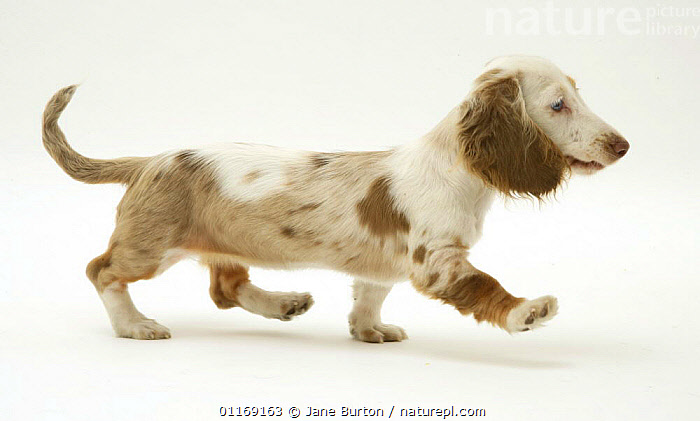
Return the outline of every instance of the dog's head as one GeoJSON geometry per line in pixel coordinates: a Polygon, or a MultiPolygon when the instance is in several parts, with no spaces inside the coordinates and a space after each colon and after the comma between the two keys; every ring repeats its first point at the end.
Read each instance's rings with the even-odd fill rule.
{"type": "Polygon", "coordinates": [[[459,123],[459,141],[469,169],[489,184],[509,195],[526,195],[541,197],[555,190],[570,172],[590,174],[612,164],[625,155],[629,148],[628,142],[613,128],[589,110],[578,93],[574,80],[545,59],[525,56],[509,56],[495,59],[487,64],[485,72],[476,79],[473,90],[461,106],[461,117],[459,123]]]}

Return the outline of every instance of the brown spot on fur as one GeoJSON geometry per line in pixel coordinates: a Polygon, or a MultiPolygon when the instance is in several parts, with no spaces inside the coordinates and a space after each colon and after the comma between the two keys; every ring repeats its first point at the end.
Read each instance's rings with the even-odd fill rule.
{"type": "Polygon", "coordinates": [[[182,150],[175,155],[174,162],[180,171],[175,171],[169,174],[171,178],[171,182],[176,181],[174,182],[182,183],[186,181],[191,182],[194,180],[199,184],[204,192],[210,192],[214,190],[216,185],[215,178],[211,172],[207,162],[201,157],[196,155],[195,150],[182,150]],[[174,180],[173,175],[182,171],[190,175],[187,180],[180,179],[174,180]],[[197,174],[196,178],[193,174],[197,174]]]}
{"type": "Polygon", "coordinates": [[[288,215],[292,215],[300,212],[309,211],[319,208],[321,205],[320,203],[310,203],[302,206],[298,208],[288,211],[288,215]]]}
{"type": "Polygon", "coordinates": [[[560,150],[528,116],[519,83],[515,75],[508,74],[499,69],[493,69],[480,76],[469,99],[462,104],[463,116],[459,124],[459,137],[462,150],[468,169],[504,194],[513,196],[528,195],[539,198],[552,192],[559,186],[569,170],[569,166],[560,150]]]}
{"type": "Polygon", "coordinates": [[[399,245],[398,244],[396,253],[399,254],[408,254],[409,250],[409,248],[407,244],[405,243],[403,243],[399,245]]]}
{"type": "Polygon", "coordinates": [[[318,169],[326,165],[330,162],[333,157],[333,154],[327,153],[317,153],[311,156],[311,162],[312,166],[316,169],[318,169]]]}
{"type": "Polygon", "coordinates": [[[198,158],[195,151],[187,149],[188,150],[183,150],[177,153],[174,157],[174,161],[178,163],[184,164],[192,168],[199,167],[204,164],[203,160],[198,158]]]}
{"type": "Polygon", "coordinates": [[[282,235],[288,238],[293,238],[301,241],[300,244],[311,245],[317,246],[323,243],[318,237],[318,233],[314,231],[307,229],[300,229],[295,227],[289,226],[284,226],[280,231],[282,235]]]}
{"type": "Polygon", "coordinates": [[[406,216],[395,208],[394,203],[394,199],[389,192],[390,180],[387,176],[382,176],[374,180],[369,189],[365,197],[357,203],[356,207],[361,225],[366,227],[373,234],[380,237],[395,235],[401,232],[406,233],[410,231],[410,225],[406,216]]]}
{"type": "Polygon", "coordinates": [[[424,263],[426,253],[426,249],[424,245],[420,245],[420,246],[416,248],[413,254],[413,260],[415,263],[422,264],[424,263]]]}
{"type": "Polygon", "coordinates": [[[485,320],[505,328],[508,313],[525,299],[513,297],[492,277],[481,272],[476,274],[463,277],[451,285],[446,291],[445,297],[463,314],[472,313],[477,322],[485,320]]]}
{"type": "Polygon", "coordinates": [[[574,89],[577,89],[576,81],[570,76],[567,75],[567,78],[570,83],[574,89]]]}
{"type": "Polygon", "coordinates": [[[435,273],[431,273],[428,277],[428,283],[426,284],[426,288],[428,288],[432,287],[439,278],[440,274],[437,272],[433,272],[435,273]]]}
{"type": "Polygon", "coordinates": [[[246,184],[250,184],[251,183],[262,176],[262,171],[258,170],[255,170],[248,173],[242,178],[242,182],[246,184]]]}
{"type": "Polygon", "coordinates": [[[238,306],[238,288],[242,285],[250,282],[247,269],[239,264],[231,265],[210,265],[210,296],[218,308],[225,309],[238,306]]]}
{"type": "Polygon", "coordinates": [[[345,261],[344,266],[346,266],[355,261],[359,258],[359,255],[356,255],[349,258],[345,261]]]}
{"type": "Polygon", "coordinates": [[[458,278],[458,274],[451,274],[450,281],[444,289],[432,292],[427,284],[414,284],[419,291],[433,298],[439,299],[445,303],[452,305],[461,313],[465,315],[472,314],[477,321],[487,321],[505,329],[508,314],[512,309],[524,300],[523,298],[516,298],[506,291],[494,278],[483,272],[472,273],[458,278]]]}

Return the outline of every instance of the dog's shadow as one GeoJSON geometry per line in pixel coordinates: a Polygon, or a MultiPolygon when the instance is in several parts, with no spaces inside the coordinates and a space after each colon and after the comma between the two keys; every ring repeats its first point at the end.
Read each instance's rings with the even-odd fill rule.
{"type": "Polygon", "coordinates": [[[308,348],[309,353],[315,351],[326,353],[330,350],[355,352],[361,354],[370,353],[398,356],[423,357],[426,361],[441,360],[455,363],[476,364],[516,368],[537,369],[563,369],[575,367],[579,361],[589,361],[591,357],[597,359],[626,358],[620,353],[623,349],[618,342],[606,337],[568,336],[559,339],[533,340],[524,341],[504,335],[500,338],[496,337],[470,337],[466,334],[460,338],[448,338],[434,334],[422,334],[416,338],[401,342],[378,344],[363,343],[353,340],[342,330],[336,328],[328,328],[313,332],[302,330],[289,330],[281,326],[272,326],[261,328],[254,328],[231,326],[211,326],[184,321],[173,331],[175,340],[179,338],[191,340],[214,340],[225,346],[226,343],[244,340],[262,340],[266,345],[279,349],[291,346],[308,348]]]}

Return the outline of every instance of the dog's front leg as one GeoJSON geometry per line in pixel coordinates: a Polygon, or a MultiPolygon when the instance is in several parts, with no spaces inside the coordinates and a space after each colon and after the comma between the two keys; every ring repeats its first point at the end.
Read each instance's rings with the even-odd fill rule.
{"type": "Polygon", "coordinates": [[[414,259],[414,269],[411,277],[414,287],[423,294],[442,301],[453,306],[464,315],[472,314],[477,321],[487,321],[502,328],[510,333],[531,330],[551,319],[557,313],[557,299],[551,296],[545,296],[532,300],[515,297],[505,290],[496,279],[472,266],[467,259],[467,252],[464,247],[450,246],[429,250],[422,250],[420,259],[414,259]]]}
{"type": "Polygon", "coordinates": [[[380,315],[382,305],[386,297],[392,288],[392,284],[386,284],[370,282],[364,280],[356,279],[353,284],[353,308],[349,316],[349,327],[351,335],[356,339],[367,342],[380,343],[394,341],[400,341],[408,338],[404,330],[397,326],[382,323],[380,315]]]}

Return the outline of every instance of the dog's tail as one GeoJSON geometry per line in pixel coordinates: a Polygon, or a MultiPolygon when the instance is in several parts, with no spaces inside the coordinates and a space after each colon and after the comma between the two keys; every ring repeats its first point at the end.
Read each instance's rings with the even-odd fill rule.
{"type": "Polygon", "coordinates": [[[65,136],[58,125],[58,119],[70,101],[78,85],[72,85],[59,90],[50,100],[47,104],[43,116],[42,134],[44,146],[50,155],[67,174],[76,180],[91,184],[104,183],[116,183],[131,184],[151,158],[134,157],[122,158],[111,160],[94,159],[86,157],[78,153],[68,144],[65,136]]]}

